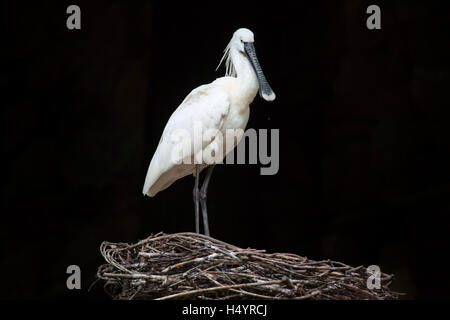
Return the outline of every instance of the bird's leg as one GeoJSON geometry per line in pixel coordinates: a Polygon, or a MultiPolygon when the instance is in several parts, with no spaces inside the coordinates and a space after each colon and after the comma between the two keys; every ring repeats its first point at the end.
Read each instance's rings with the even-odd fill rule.
{"type": "Polygon", "coordinates": [[[207,207],[206,203],[207,197],[207,190],[214,166],[215,165],[208,166],[208,170],[200,191],[200,198],[202,210],[204,229],[205,235],[210,236],[208,220],[207,207]]]}
{"type": "Polygon", "coordinates": [[[200,165],[198,164],[196,165],[195,174],[195,182],[193,192],[193,197],[195,209],[195,219],[196,229],[196,233],[200,233],[199,211],[199,204],[200,196],[199,187],[199,183],[200,165]]]}

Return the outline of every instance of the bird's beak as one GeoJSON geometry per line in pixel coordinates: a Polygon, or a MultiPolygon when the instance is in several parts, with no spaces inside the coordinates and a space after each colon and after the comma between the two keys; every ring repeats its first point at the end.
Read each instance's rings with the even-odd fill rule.
{"type": "Polygon", "coordinates": [[[268,101],[272,101],[276,98],[275,94],[268,83],[264,75],[257,58],[254,46],[252,42],[245,42],[244,47],[246,54],[252,65],[257,76],[259,83],[259,94],[264,100],[268,101]]]}

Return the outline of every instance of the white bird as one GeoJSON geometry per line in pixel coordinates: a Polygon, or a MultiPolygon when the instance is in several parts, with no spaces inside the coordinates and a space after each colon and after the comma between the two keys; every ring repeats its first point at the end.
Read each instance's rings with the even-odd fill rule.
{"type": "Polygon", "coordinates": [[[267,101],[273,101],[275,96],[264,75],[257,59],[253,43],[254,35],[249,29],[241,28],[236,31],[226,48],[218,67],[225,59],[226,75],[208,84],[193,89],[171,116],[166,125],[157,148],[150,163],[143,188],[143,194],[152,197],[169,186],[178,179],[191,174],[195,175],[194,197],[196,232],[200,233],[199,212],[199,203],[201,201],[204,230],[205,234],[209,236],[209,229],[206,204],[206,198],[207,190],[214,164],[221,161],[239,142],[241,136],[228,145],[222,145],[218,135],[225,138],[227,129],[245,130],[249,117],[249,106],[259,89],[260,96],[267,101]],[[196,127],[200,126],[202,132],[211,131],[216,132],[206,139],[201,135],[195,133],[196,127]],[[207,173],[202,186],[199,191],[199,173],[208,166],[207,173]],[[205,155],[209,155],[215,153],[220,158],[212,163],[205,159],[205,155]],[[180,144],[180,132],[188,133],[188,139],[183,139],[180,144]],[[180,156],[176,156],[176,149],[186,151],[180,156]],[[223,148],[221,154],[219,148],[223,148]]]}

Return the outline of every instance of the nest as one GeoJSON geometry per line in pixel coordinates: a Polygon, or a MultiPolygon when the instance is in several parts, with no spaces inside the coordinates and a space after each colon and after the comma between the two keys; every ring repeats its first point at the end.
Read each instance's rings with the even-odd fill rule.
{"type": "Polygon", "coordinates": [[[381,289],[368,290],[366,285],[369,275],[363,266],[353,267],[340,262],[327,260],[317,261],[289,253],[266,253],[265,250],[243,249],[204,235],[192,233],[183,233],[169,234],[157,233],[135,244],[102,242],[100,250],[107,263],[99,267],[97,277],[105,281],[105,290],[113,299],[212,299],[216,300],[235,299],[331,299],[335,300],[354,299],[396,299],[399,295],[388,288],[394,276],[381,273],[381,289]]]}

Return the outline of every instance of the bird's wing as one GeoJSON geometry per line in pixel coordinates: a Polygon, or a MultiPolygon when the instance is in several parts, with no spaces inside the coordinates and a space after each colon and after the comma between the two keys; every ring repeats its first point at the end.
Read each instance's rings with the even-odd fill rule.
{"type": "Polygon", "coordinates": [[[230,104],[229,96],[225,89],[213,83],[201,86],[192,91],[170,117],[163,132],[160,142],[150,164],[147,174],[144,186],[143,193],[151,196],[164,189],[181,177],[192,173],[195,164],[187,165],[177,165],[176,160],[181,161],[180,157],[177,158],[175,148],[180,155],[183,150],[183,159],[195,156],[200,150],[204,150],[211,141],[203,141],[202,131],[204,133],[208,130],[221,130],[224,119],[229,112],[230,104]],[[188,134],[190,139],[181,138],[188,134]],[[202,130],[199,135],[198,130],[202,130]]]}

